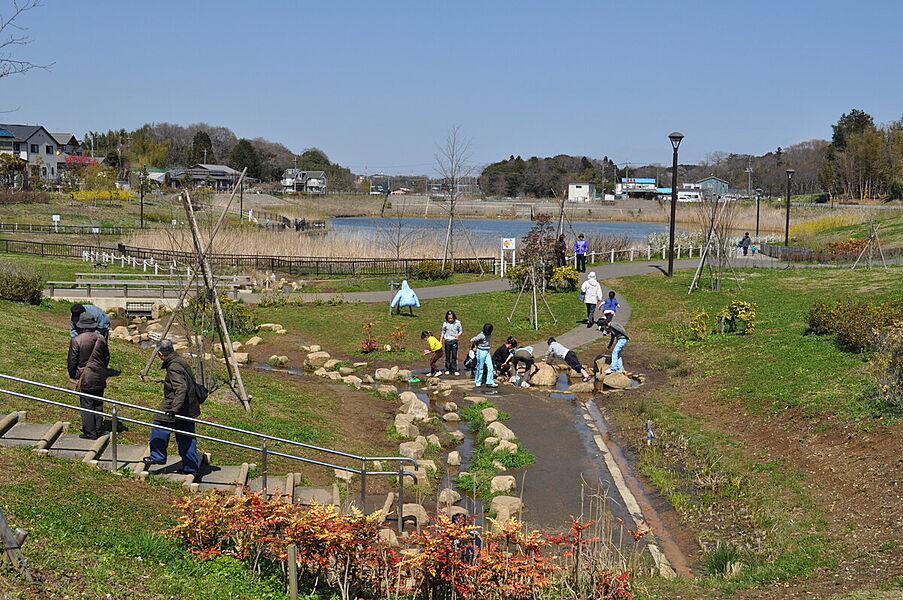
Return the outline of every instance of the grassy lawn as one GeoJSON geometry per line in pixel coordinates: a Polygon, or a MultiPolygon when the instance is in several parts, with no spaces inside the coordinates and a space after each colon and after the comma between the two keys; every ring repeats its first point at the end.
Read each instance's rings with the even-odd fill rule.
{"type": "MultiPolygon", "coordinates": [[[[386,448],[378,446],[382,440],[363,435],[352,437],[345,435],[340,422],[347,417],[341,409],[343,402],[376,402],[364,392],[353,392],[343,386],[324,385],[318,378],[281,375],[246,369],[243,374],[247,389],[254,397],[251,412],[245,412],[229,391],[219,392],[204,404],[202,418],[236,427],[261,431],[281,437],[360,453],[377,454],[386,448]]],[[[0,356],[0,372],[62,386],[66,383],[65,365],[68,346],[68,303],[45,301],[44,305],[36,307],[0,301],[1,322],[0,344],[5,350],[0,356]]],[[[162,395],[160,363],[156,361],[145,382],[138,375],[148,359],[148,349],[118,340],[111,340],[111,369],[119,373],[108,380],[106,396],[153,408],[158,408],[162,395]]],[[[78,429],[78,414],[64,409],[6,395],[0,395],[0,414],[15,410],[27,410],[29,421],[44,422],[57,420],[70,421],[78,429]]],[[[216,464],[236,464],[242,462],[259,462],[260,456],[251,451],[202,441],[202,449],[212,453],[216,464]]],[[[148,430],[133,424],[124,435],[124,443],[146,443],[148,430]]],[[[299,463],[281,459],[271,459],[270,465],[273,473],[301,470],[299,463]]],[[[73,397],[67,394],[47,392],[36,395],[73,404],[73,397]]],[[[206,433],[232,440],[249,441],[230,432],[206,433]]],[[[18,384],[2,381],[0,387],[22,391],[18,384]]],[[[123,415],[146,420],[146,416],[124,411],[123,415]]],[[[275,444],[271,448],[294,452],[275,444]]],[[[324,455],[307,454],[314,458],[324,459],[324,455]]]]}
{"type": "Polygon", "coordinates": [[[29,267],[49,281],[75,281],[77,273],[131,273],[140,274],[144,272],[140,269],[133,269],[129,266],[121,267],[117,264],[111,265],[106,269],[95,269],[92,263],[70,258],[62,258],[44,257],[36,255],[12,254],[0,253],[0,265],[9,263],[29,267]]]}
{"type": "MultiPolygon", "coordinates": [[[[903,215],[891,217],[875,219],[875,223],[880,225],[879,238],[884,248],[896,248],[903,247],[903,215]]],[[[871,232],[871,220],[860,223],[827,229],[818,234],[818,238],[824,243],[831,241],[844,240],[853,237],[861,239],[867,239],[871,232]]],[[[892,211],[896,213],[901,211],[892,211]]]]}
{"type": "MultiPolygon", "coordinates": [[[[863,433],[898,426],[900,415],[874,400],[866,356],[841,352],[830,338],[806,334],[806,310],[812,301],[862,297],[874,301],[903,299],[903,268],[897,266],[888,273],[827,269],[768,270],[740,272],[743,289],[702,290],[686,295],[691,273],[679,272],[670,280],[655,276],[639,276],[606,281],[632,304],[632,343],[643,348],[650,366],[666,373],[667,383],[611,404],[611,414],[624,440],[641,439],[645,420],[655,423],[657,438],[651,447],[635,445],[640,473],[667,498],[682,520],[692,526],[701,544],[710,548],[720,543],[736,549],[743,566],[740,574],[728,579],[715,575],[692,582],[652,584],[649,597],[725,597],[747,587],[803,580],[869,549],[846,547],[840,537],[857,529],[859,523],[831,524],[814,500],[813,484],[796,459],[808,456],[806,447],[776,453],[762,448],[774,448],[768,434],[769,428],[786,428],[794,438],[837,430],[863,433]],[[758,303],[757,319],[753,335],[715,334],[702,341],[690,341],[686,326],[695,312],[706,311],[713,326],[718,310],[734,299],[758,303]]],[[[705,570],[712,553],[696,557],[705,570]]]]}
{"type": "MultiPolygon", "coordinates": [[[[406,277],[400,275],[391,277],[338,277],[327,279],[315,279],[307,280],[300,291],[305,292],[330,293],[362,292],[367,291],[390,291],[390,282],[399,282],[406,277]]],[[[482,276],[474,273],[454,273],[449,278],[435,280],[417,279],[407,279],[410,285],[415,289],[419,288],[482,281],[497,278],[491,274],[482,276]]],[[[291,275],[291,279],[299,279],[296,277],[291,275]]]]}
{"type": "MultiPolygon", "coordinates": [[[[74,200],[63,194],[48,194],[48,202],[34,202],[14,204],[0,204],[0,222],[13,223],[52,224],[51,216],[55,214],[60,215],[59,225],[122,226],[138,226],[140,222],[140,205],[138,199],[128,200],[115,200],[99,199],[95,201],[74,200]]],[[[144,202],[145,222],[169,223],[173,218],[180,218],[184,215],[181,205],[154,195],[147,195],[144,202]]]]}
{"type": "Polygon", "coordinates": [[[507,320],[518,294],[510,290],[442,299],[421,299],[421,307],[414,310],[415,317],[388,314],[388,304],[349,303],[336,305],[327,304],[262,308],[257,311],[263,321],[281,323],[291,332],[299,331],[305,344],[318,343],[330,352],[348,356],[361,356],[360,343],[364,336],[362,326],[367,323],[373,323],[372,333],[381,347],[385,344],[394,342],[390,336],[395,327],[404,327],[403,351],[382,354],[386,358],[400,363],[423,362],[422,350],[426,346],[420,339],[420,331],[427,330],[439,333],[446,311],[453,309],[464,326],[463,343],[459,351],[459,360],[463,360],[469,347],[467,341],[479,332],[483,324],[488,322],[494,324],[493,345],[499,344],[510,334],[525,342],[535,342],[571,329],[584,315],[585,308],[575,292],[550,292],[545,296],[558,321],[554,323],[540,300],[540,331],[535,331],[530,325],[527,293],[522,297],[511,323],[507,320]]]}
{"type": "Polygon", "coordinates": [[[286,598],[281,577],[257,578],[242,564],[225,557],[210,561],[195,560],[179,543],[159,533],[174,524],[177,511],[172,504],[182,492],[170,486],[139,482],[85,466],[75,461],[42,458],[29,450],[0,448],[0,506],[13,527],[23,527],[30,535],[22,551],[37,581],[29,585],[9,568],[0,568],[0,597],[21,600],[42,600],[52,598],[92,599],[107,598],[143,600],[177,598],[197,600],[218,600],[225,597],[250,600],[286,598]]]}

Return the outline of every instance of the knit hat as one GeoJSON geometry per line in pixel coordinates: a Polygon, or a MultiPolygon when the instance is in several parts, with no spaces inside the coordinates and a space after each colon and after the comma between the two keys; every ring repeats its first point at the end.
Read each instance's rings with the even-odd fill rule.
{"type": "Polygon", "coordinates": [[[596,273],[594,272],[590,272],[588,275],[588,279],[593,280],[597,279],[596,278],[596,273]]]}
{"type": "Polygon", "coordinates": [[[76,329],[93,330],[97,329],[98,325],[96,317],[86,311],[80,314],[76,324],[76,329]]]}

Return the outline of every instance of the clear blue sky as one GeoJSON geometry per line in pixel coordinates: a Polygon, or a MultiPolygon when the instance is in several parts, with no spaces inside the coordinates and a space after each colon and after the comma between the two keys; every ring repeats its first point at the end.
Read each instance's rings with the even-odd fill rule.
{"type": "MultiPolygon", "coordinates": [[[[698,161],[711,151],[760,153],[808,139],[830,137],[830,125],[851,108],[862,108],[882,123],[903,116],[900,37],[903,1],[643,1],[597,2],[481,1],[199,1],[45,0],[47,4],[21,19],[34,43],[15,51],[18,58],[55,63],[53,69],[0,79],[0,110],[18,109],[0,116],[0,121],[43,124],[53,130],[75,132],[137,127],[146,122],[207,123],[230,127],[240,137],[261,136],[284,144],[296,152],[315,145],[355,171],[433,173],[435,147],[455,122],[472,141],[473,162],[486,163],[514,155],[580,154],[630,163],[670,163],[669,131],[683,131],[682,161],[698,161]]],[[[0,0],[0,15],[8,13],[10,0],[0,0]]]]}

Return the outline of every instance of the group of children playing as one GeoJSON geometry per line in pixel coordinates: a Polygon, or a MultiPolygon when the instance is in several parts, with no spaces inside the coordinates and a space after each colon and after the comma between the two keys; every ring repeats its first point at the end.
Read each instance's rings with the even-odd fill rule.
{"type": "MultiPolygon", "coordinates": [[[[474,379],[475,386],[498,387],[495,378],[497,374],[509,377],[511,382],[522,387],[529,387],[528,379],[538,370],[532,346],[521,346],[517,339],[510,336],[490,355],[491,343],[494,326],[486,322],[478,334],[470,339],[470,348],[463,365],[474,379]]],[[[600,330],[610,335],[609,350],[613,347],[611,363],[605,374],[623,370],[621,354],[629,339],[623,326],[611,321],[619,307],[614,292],[609,292],[607,299],[603,299],[600,285],[595,280],[595,273],[590,273],[587,283],[592,282],[598,290],[584,284],[583,289],[586,294],[588,328],[597,324],[600,330]],[[602,316],[597,322],[593,320],[597,304],[602,304],[602,316]],[[591,298],[593,302],[592,313],[589,307],[591,298]]],[[[454,311],[447,311],[439,338],[430,331],[422,331],[421,338],[428,346],[422,353],[430,356],[430,367],[429,376],[460,375],[458,363],[458,350],[463,328],[454,311]],[[444,357],[444,370],[439,364],[444,357]]],[[[553,337],[548,339],[548,349],[545,356],[546,363],[555,358],[562,360],[582,376],[584,381],[592,381],[592,375],[583,367],[575,353],[558,342],[553,337]]]]}

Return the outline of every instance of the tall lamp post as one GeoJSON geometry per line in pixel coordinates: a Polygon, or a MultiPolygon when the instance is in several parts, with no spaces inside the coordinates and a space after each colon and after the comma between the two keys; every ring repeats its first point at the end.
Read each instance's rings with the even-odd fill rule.
{"type": "Polygon", "coordinates": [[[758,239],[759,233],[759,225],[760,207],[760,203],[761,197],[763,190],[759,188],[755,189],[756,197],[756,236],[758,239]]]}
{"type": "Polygon", "coordinates": [[[787,179],[786,204],[785,219],[785,240],[784,245],[789,247],[789,232],[790,210],[791,181],[795,171],[794,169],[786,169],[787,179]]]}
{"type": "Polygon", "coordinates": [[[673,132],[668,136],[673,149],[672,177],[671,196],[671,208],[669,238],[669,248],[667,277],[673,277],[674,248],[677,195],[677,178],[678,156],[678,148],[684,136],[681,132],[673,132]]]}

